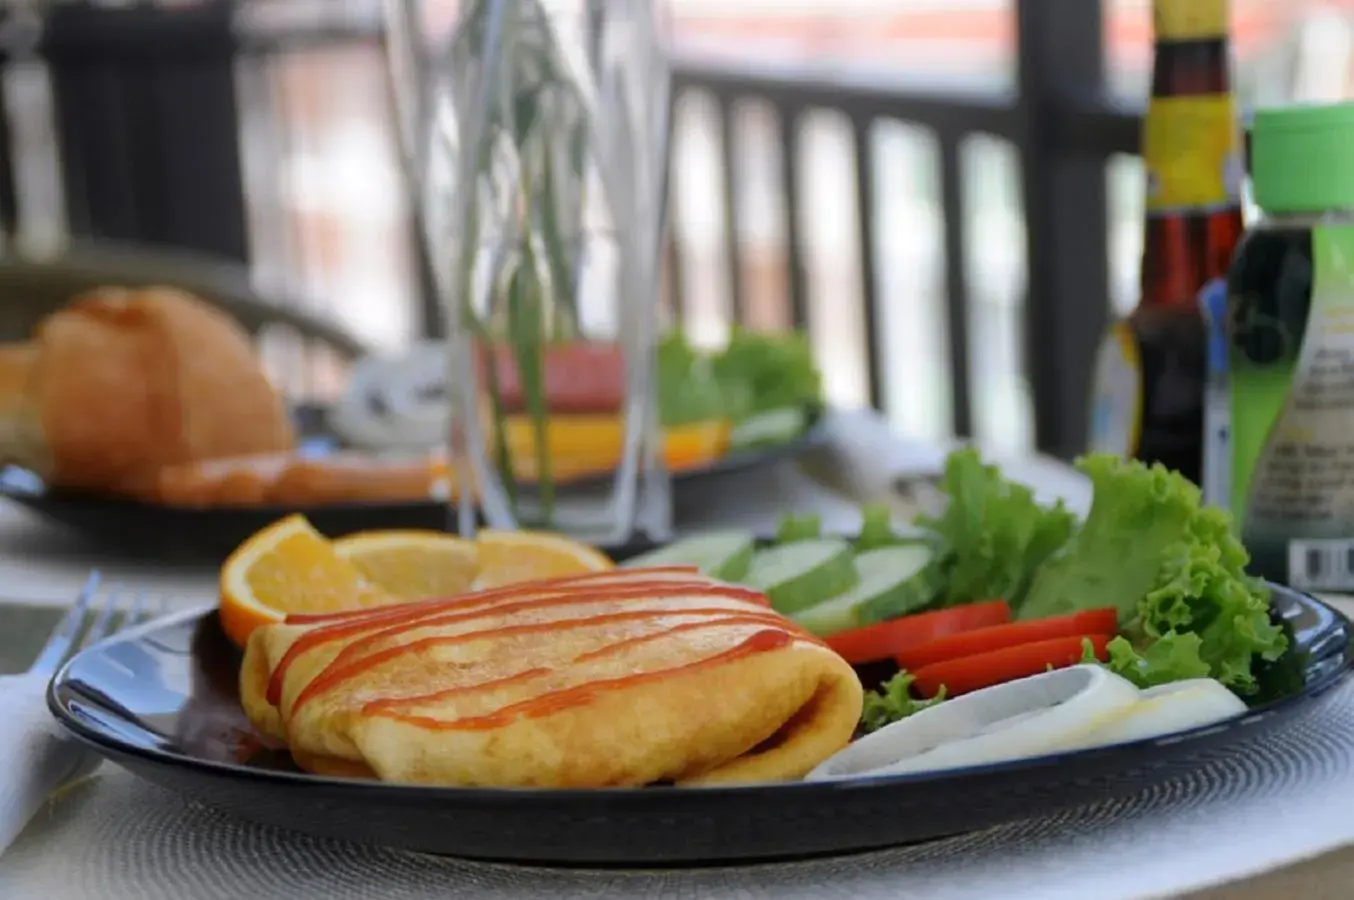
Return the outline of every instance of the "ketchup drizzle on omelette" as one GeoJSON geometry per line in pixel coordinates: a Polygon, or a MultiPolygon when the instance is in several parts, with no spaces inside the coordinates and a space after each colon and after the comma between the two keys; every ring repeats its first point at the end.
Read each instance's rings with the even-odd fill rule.
{"type": "Polygon", "coordinates": [[[336,639],[355,638],[300,690],[289,713],[384,662],[433,647],[538,632],[594,628],[614,623],[704,617],[663,627],[651,632],[627,635],[581,652],[566,665],[577,664],[675,634],[706,629],[759,627],[756,631],[731,648],[680,665],[558,688],[510,703],[492,712],[443,720],[407,711],[410,707],[513,685],[554,674],[553,668],[538,666],[487,681],[456,685],[419,695],[370,699],[363,704],[362,712],[441,730],[452,729],[475,730],[497,728],[516,719],[544,716],[589,703],[604,691],[619,690],[687,671],[723,664],[740,657],[781,648],[795,642],[822,644],[817,638],[773,611],[762,592],[713,581],[685,566],[592,573],[584,576],[511,586],[455,597],[336,615],[289,617],[288,623],[325,623],[296,639],[271,674],[267,690],[268,703],[279,707],[287,672],[303,653],[336,639]],[[594,615],[538,621],[512,621],[511,614],[554,609],[571,605],[645,599],[658,601],[687,596],[693,605],[643,609],[613,609],[594,615]],[[463,623],[485,618],[499,619],[492,627],[449,634],[434,634],[390,646],[381,645],[420,629],[463,623]],[[701,600],[740,600],[746,607],[701,605],[701,600]]]}
{"type": "MultiPolygon", "coordinates": [[[[769,608],[765,595],[752,589],[702,580],[633,580],[628,585],[602,590],[593,584],[573,584],[544,588],[535,584],[468,595],[438,601],[438,605],[425,605],[413,615],[380,617],[320,627],[301,636],[286,652],[270,677],[266,698],[275,707],[280,701],[286,673],[300,655],[325,643],[363,633],[374,626],[392,624],[353,641],[329,667],[358,655],[376,641],[421,627],[448,624],[481,617],[544,608],[566,603],[583,603],[652,596],[655,591],[674,592],[698,587],[702,596],[742,599],[769,608]],[[495,605],[493,601],[514,601],[495,605]]],[[[402,607],[383,607],[383,611],[398,612],[402,607]]]]}
{"type": "Polygon", "coordinates": [[[679,672],[687,672],[729,662],[737,658],[781,648],[796,640],[796,636],[778,629],[764,629],[755,633],[734,647],[712,656],[681,665],[618,678],[591,682],[551,692],[506,706],[490,714],[447,720],[377,709],[376,713],[434,730],[488,730],[502,727],[516,719],[542,717],[590,703],[601,691],[622,689],[668,677],[679,672]]]}

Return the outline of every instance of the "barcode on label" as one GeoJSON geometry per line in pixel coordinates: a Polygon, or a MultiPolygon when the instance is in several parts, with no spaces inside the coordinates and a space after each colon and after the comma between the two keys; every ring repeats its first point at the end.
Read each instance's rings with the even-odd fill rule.
{"type": "Polygon", "coordinates": [[[1331,590],[1340,591],[1354,589],[1354,540],[1342,539],[1309,539],[1289,542],[1289,581],[1292,587],[1311,590],[1331,590]]]}

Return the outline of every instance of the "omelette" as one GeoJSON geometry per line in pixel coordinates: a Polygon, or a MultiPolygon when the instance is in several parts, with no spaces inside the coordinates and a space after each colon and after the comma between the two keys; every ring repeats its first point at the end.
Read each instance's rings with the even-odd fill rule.
{"type": "Polygon", "coordinates": [[[576,788],[674,783],[680,785],[748,783],[798,779],[848,743],[860,717],[863,689],[851,666],[822,642],[770,608],[762,592],[712,580],[686,566],[600,572],[382,608],[318,616],[299,616],[255,630],[247,645],[239,683],[244,710],[258,731],[286,743],[298,765],[311,772],[431,785],[576,788]]]}

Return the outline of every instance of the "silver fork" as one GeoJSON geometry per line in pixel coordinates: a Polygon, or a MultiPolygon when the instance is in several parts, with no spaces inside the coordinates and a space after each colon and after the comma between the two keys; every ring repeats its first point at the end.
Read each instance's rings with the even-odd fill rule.
{"type": "Polygon", "coordinates": [[[127,591],[113,587],[98,601],[101,578],[99,571],[93,571],[90,575],[74,603],[60,621],[28,671],[30,675],[43,675],[50,678],[67,658],[75,651],[91,645],[130,625],[140,622],[145,610],[145,593],[140,591],[134,595],[131,605],[115,625],[114,618],[119,604],[127,595],[127,591]]]}
{"type": "Polygon", "coordinates": [[[46,705],[46,694],[53,675],[72,654],[105,638],[145,617],[145,594],[115,587],[100,592],[101,578],[96,571],[90,575],[69,611],[63,616],[26,675],[0,677],[0,713],[6,725],[0,733],[0,853],[11,843],[55,789],[90,773],[98,766],[98,756],[78,743],[53,721],[46,705]],[[131,604],[120,616],[119,608],[130,596],[131,604]]]}

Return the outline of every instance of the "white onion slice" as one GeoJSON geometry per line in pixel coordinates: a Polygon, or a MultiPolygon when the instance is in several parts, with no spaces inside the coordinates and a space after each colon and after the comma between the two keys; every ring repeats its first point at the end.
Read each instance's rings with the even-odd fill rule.
{"type": "Polygon", "coordinates": [[[370,356],[359,361],[353,369],[344,394],[331,415],[331,425],[337,434],[353,445],[370,450],[425,450],[445,442],[448,423],[448,400],[446,396],[446,367],[445,346],[439,343],[423,343],[396,357],[370,356]]]}
{"type": "Polygon", "coordinates": [[[867,775],[897,774],[969,766],[1046,754],[1078,747],[1088,733],[1140,701],[1141,694],[1131,683],[1099,666],[1083,665],[1043,673],[952,698],[860,739],[821,764],[806,777],[812,781],[867,775]]]}
{"type": "Polygon", "coordinates": [[[1198,678],[1163,685],[1141,692],[1142,699],[1136,704],[1100,726],[1085,738],[1084,747],[1096,747],[1147,739],[1217,723],[1244,713],[1248,708],[1244,702],[1219,682],[1210,678],[1198,678]]]}

